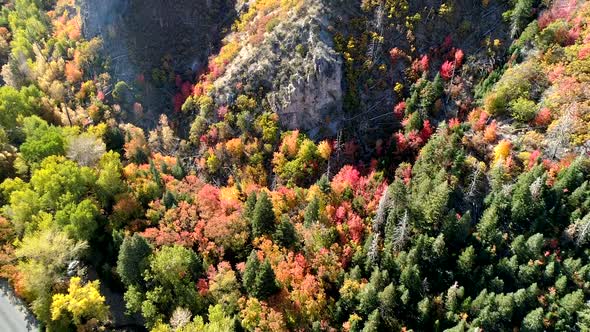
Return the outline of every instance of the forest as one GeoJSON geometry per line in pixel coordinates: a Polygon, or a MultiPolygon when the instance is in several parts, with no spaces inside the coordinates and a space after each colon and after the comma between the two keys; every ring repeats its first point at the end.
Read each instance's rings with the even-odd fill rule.
{"type": "MultiPolygon", "coordinates": [[[[376,331],[590,331],[590,2],[579,0],[239,0],[232,23],[201,69],[175,69],[175,53],[156,60],[160,65],[126,80],[116,75],[116,54],[108,54],[104,38],[84,34],[85,16],[78,0],[0,0],[0,278],[6,279],[35,316],[41,331],[148,331],[152,332],[325,331],[371,332],[376,331]],[[475,14],[490,21],[468,21],[475,14]],[[165,102],[153,103],[155,94],[165,102]]],[[[117,39],[114,27],[104,27],[111,39],[117,39]]]]}

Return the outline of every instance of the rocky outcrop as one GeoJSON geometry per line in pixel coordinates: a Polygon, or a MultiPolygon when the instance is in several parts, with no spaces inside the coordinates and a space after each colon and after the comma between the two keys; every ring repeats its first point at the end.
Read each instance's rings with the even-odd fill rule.
{"type": "Polygon", "coordinates": [[[225,73],[213,83],[218,103],[229,103],[238,95],[237,86],[242,86],[245,92],[253,93],[262,86],[267,91],[266,98],[267,106],[278,114],[282,125],[290,129],[301,129],[308,132],[311,136],[321,136],[327,134],[334,134],[338,127],[338,121],[342,112],[342,62],[338,54],[333,50],[331,37],[327,32],[327,17],[326,8],[322,2],[308,1],[297,9],[293,9],[287,16],[270,31],[266,32],[263,40],[257,45],[248,44],[242,48],[237,56],[227,67],[225,73]]]}

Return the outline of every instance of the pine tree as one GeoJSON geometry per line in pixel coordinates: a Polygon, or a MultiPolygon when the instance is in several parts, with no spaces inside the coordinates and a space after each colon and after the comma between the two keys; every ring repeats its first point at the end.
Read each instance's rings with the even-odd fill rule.
{"type": "Polygon", "coordinates": [[[242,282],[244,287],[249,294],[253,294],[254,290],[255,283],[256,277],[260,268],[260,263],[256,251],[252,250],[247,260],[242,278],[242,282]]]}
{"type": "Polygon", "coordinates": [[[149,162],[150,166],[150,172],[152,173],[153,179],[158,185],[161,188],[163,185],[162,179],[160,174],[156,167],[154,162],[151,158],[149,162]]]}
{"type": "Polygon", "coordinates": [[[308,227],[310,226],[317,221],[318,221],[319,217],[319,199],[315,196],[314,196],[310,203],[307,206],[305,210],[304,219],[305,226],[308,227]]]}
{"type": "Polygon", "coordinates": [[[173,176],[178,180],[182,180],[185,176],[186,175],[181,161],[180,158],[177,158],[176,163],[173,167],[171,171],[173,176]]]}
{"type": "Polygon", "coordinates": [[[543,323],[544,315],[543,308],[537,308],[528,313],[524,318],[521,331],[526,332],[534,332],[543,331],[544,327],[543,323]]]}
{"type": "Polygon", "coordinates": [[[297,239],[297,234],[294,226],[287,215],[283,215],[282,219],[278,226],[276,231],[273,236],[274,241],[278,244],[286,248],[292,248],[295,243],[296,243],[297,239]]]}
{"type": "Polygon", "coordinates": [[[327,175],[325,174],[323,175],[322,175],[317,184],[322,192],[326,194],[330,192],[331,188],[329,179],[327,175]]]}
{"type": "Polygon", "coordinates": [[[545,212],[545,207],[544,194],[546,190],[544,170],[542,166],[537,166],[532,170],[519,176],[512,195],[512,203],[511,214],[513,223],[522,225],[529,224],[535,219],[546,223],[545,212]]]}
{"type": "Polygon", "coordinates": [[[255,284],[253,292],[253,295],[257,298],[262,300],[266,299],[279,291],[279,287],[276,280],[275,274],[268,260],[265,260],[262,266],[261,266],[255,279],[255,284]]]}
{"type": "Polygon", "coordinates": [[[271,201],[266,192],[262,192],[258,198],[253,212],[252,219],[252,236],[257,237],[273,233],[275,228],[275,216],[273,210],[273,206],[271,201]]]}
{"type": "Polygon", "coordinates": [[[440,73],[437,73],[433,81],[433,88],[437,98],[442,96],[444,92],[444,83],[440,75],[440,73]]]}
{"type": "Polygon", "coordinates": [[[245,203],[244,211],[243,213],[245,218],[251,221],[256,204],[257,200],[257,196],[255,192],[251,192],[248,196],[245,203]]]}
{"type": "Polygon", "coordinates": [[[375,309],[368,317],[368,319],[362,331],[363,332],[376,332],[380,330],[379,328],[380,322],[380,313],[378,309],[375,309]]]}
{"type": "Polygon", "coordinates": [[[177,203],[176,199],[174,195],[171,191],[166,191],[166,192],[163,197],[163,202],[166,208],[169,209],[173,207],[177,203]]]}

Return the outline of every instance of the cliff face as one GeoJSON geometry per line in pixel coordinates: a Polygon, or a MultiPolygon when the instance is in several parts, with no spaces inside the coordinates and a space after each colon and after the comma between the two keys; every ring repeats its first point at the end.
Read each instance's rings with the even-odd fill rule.
{"type": "MultiPolygon", "coordinates": [[[[282,19],[276,22],[276,26],[267,25],[263,40],[257,44],[249,43],[241,49],[237,55],[227,67],[224,74],[214,82],[215,95],[219,103],[229,103],[236,96],[238,83],[247,92],[254,92],[261,87],[267,92],[266,99],[269,108],[278,114],[283,126],[290,129],[302,129],[315,136],[323,131],[327,134],[333,134],[338,126],[337,122],[331,122],[329,118],[338,119],[342,110],[342,62],[340,57],[333,49],[332,37],[326,30],[328,23],[327,7],[320,1],[306,1],[301,5],[281,15],[282,19]]],[[[230,38],[237,39],[245,39],[247,34],[237,33],[230,38]]]]}

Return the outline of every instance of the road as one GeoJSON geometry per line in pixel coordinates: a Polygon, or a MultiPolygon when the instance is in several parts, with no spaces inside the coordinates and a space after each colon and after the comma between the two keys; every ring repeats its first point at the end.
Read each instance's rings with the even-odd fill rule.
{"type": "Polygon", "coordinates": [[[21,301],[14,296],[14,294],[8,285],[5,280],[0,280],[0,331],[13,332],[18,332],[39,331],[30,313],[26,312],[26,308],[21,301]]]}

